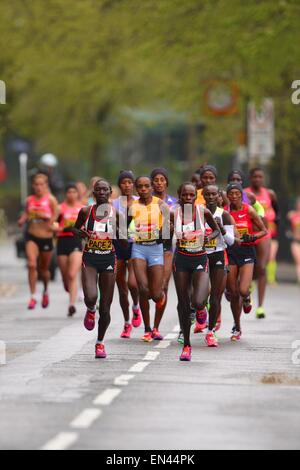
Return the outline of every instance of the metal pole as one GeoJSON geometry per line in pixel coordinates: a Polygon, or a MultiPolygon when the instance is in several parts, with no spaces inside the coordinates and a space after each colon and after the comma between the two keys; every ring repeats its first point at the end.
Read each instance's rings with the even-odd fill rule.
{"type": "Polygon", "coordinates": [[[28,196],[28,186],[27,173],[28,155],[25,153],[23,153],[19,155],[20,169],[20,177],[21,197],[21,203],[22,207],[24,207],[28,196]]]}

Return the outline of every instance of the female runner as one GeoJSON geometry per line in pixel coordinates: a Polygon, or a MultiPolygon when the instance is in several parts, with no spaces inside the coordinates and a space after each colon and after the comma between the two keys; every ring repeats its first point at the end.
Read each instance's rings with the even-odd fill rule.
{"type": "MultiPolygon", "coordinates": [[[[114,245],[115,245],[117,260],[117,284],[119,292],[120,303],[125,321],[123,332],[121,334],[121,338],[129,339],[132,331],[132,326],[137,328],[141,325],[142,319],[141,311],[139,305],[139,294],[133,266],[133,261],[131,260],[132,248],[132,241],[125,250],[121,241],[115,240],[114,245]],[[129,301],[128,298],[129,290],[133,301],[133,306],[132,310],[133,314],[132,323],[130,323],[129,301]]],[[[117,199],[112,202],[117,211],[122,214],[128,222],[128,212],[133,202],[138,199],[134,194],[134,177],[132,171],[122,171],[119,176],[118,185],[122,195],[117,199]]]]}
{"type": "Polygon", "coordinates": [[[86,239],[86,243],[83,256],[82,275],[83,287],[87,311],[84,321],[84,325],[87,330],[92,331],[95,327],[96,307],[98,296],[98,288],[99,286],[100,295],[98,333],[98,338],[95,355],[96,359],[103,359],[107,357],[104,342],[105,335],[111,321],[110,311],[115,287],[117,262],[113,241],[116,236],[122,238],[128,238],[126,233],[121,236],[119,230],[124,224],[120,224],[120,216],[109,201],[112,193],[112,189],[109,183],[103,180],[99,180],[94,186],[93,196],[96,202],[95,205],[81,209],[77,220],[75,224],[75,233],[86,239]]]}
{"type": "Polygon", "coordinates": [[[161,200],[153,195],[153,189],[151,178],[147,177],[139,177],[136,181],[136,189],[139,197],[138,201],[134,201],[130,209],[130,216],[132,220],[130,222],[129,231],[134,241],[132,252],[132,257],[135,274],[139,290],[140,304],[144,322],[145,333],[141,341],[149,342],[162,339],[159,329],[162,318],[161,313],[164,309],[166,301],[166,295],[164,289],[164,253],[163,240],[168,238],[170,235],[168,228],[169,222],[169,207],[161,200]],[[152,299],[156,304],[156,312],[153,330],[150,325],[150,308],[149,299],[152,299]]]}
{"type": "MultiPolygon", "coordinates": [[[[177,199],[168,194],[169,178],[168,172],[163,168],[157,168],[152,171],[151,178],[152,183],[153,187],[153,195],[161,200],[167,204],[170,208],[176,204],[177,199]]],[[[172,273],[173,257],[173,252],[172,239],[170,236],[170,240],[164,241],[164,290],[166,298],[166,302],[162,305],[161,309],[157,306],[155,317],[156,315],[157,323],[159,325],[166,309],[168,297],[169,284],[171,277],[172,273]]],[[[163,339],[159,332],[157,328],[154,328],[153,335],[155,340],[161,340],[163,339]]]]}
{"type": "Polygon", "coordinates": [[[243,201],[243,187],[239,184],[230,184],[227,190],[227,194],[230,204],[227,209],[235,221],[237,229],[240,235],[240,242],[228,248],[230,270],[228,278],[228,284],[231,300],[231,307],[235,322],[231,337],[232,341],[239,341],[242,335],[241,324],[241,313],[243,308],[245,313],[249,314],[252,309],[250,291],[251,283],[253,278],[254,266],[256,258],[255,249],[255,242],[260,239],[266,236],[267,230],[263,222],[254,209],[243,201]],[[258,232],[254,234],[254,226],[258,228],[258,232]]]}
{"type": "Polygon", "coordinates": [[[219,228],[210,211],[202,206],[196,205],[197,191],[195,187],[192,183],[188,182],[183,184],[179,189],[179,202],[178,206],[174,208],[171,214],[171,225],[174,227],[175,235],[177,239],[177,247],[174,259],[174,276],[178,300],[178,312],[181,326],[184,336],[184,345],[182,353],[180,357],[180,361],[191,361],[192,351],[190,339],[191,321],[191,307],[195,309],[197,313],[197,317],[202,317],[209,294],[209,264],[207,254],[205,250],[204,245],[209,243],[219,235],[219,228]],[[205,236],[205,226],[206,222],[211,229],[211,235],[205,236]]]}
{"type": "Polygon", "coordinates": [[[78,215],[83,206],[80,200],[80,195],[76,184],[69,184],[66,189],[66,195],[65,200],[60,206],[60,214],[58,220],[59,224],[57,251],[58,264],[61,272],[65,289],[69,294],[69,307],[68,316],[72,317],[76,312],[76,306],[75,308],[78,292],[78,277],[82,263],[82,239],[74,234],[72,230],[78,217],[78,215]]]}
{"type": "Polygon", "coordinates": [[[26,253],[28,264],[28,274],[31,297],[28,306],[29,311],[35,309],[37,303],[36,292],[38,277],[38,273],[40,273],[44,286],[42,301],[42,307],[46,309],[49,305],[49,296],[48,287],[51,277],[49,269],[53,253],[53,239],[54,235],[53,226],[58,214],[58,204],[56,199],[50,192],[47,175],[38,174],[33,177],[32,184],[34,194],[27,199],[25,212],[18,221],[20,227],[27,225],[26,237],[25,241],[26,245],[26,253]]]}

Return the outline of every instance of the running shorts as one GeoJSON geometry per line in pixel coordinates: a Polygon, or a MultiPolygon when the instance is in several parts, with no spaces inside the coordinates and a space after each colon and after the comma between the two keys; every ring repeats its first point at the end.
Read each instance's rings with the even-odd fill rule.
{"type": "Polygon", "coordinates": [[[143,260],[147,262],[148,267],[159,266],[164,266],[164,253],[163,244],[144,245],[135,243],[132,249],[132,254],[131,259],[139,259],[143,260]]]}
{"type": "Polygon", "coordinates": [[[60,237],[58,238],[57,249],[57,256],[70,256],[72,253],[77,252],[82,252],[83,248],[82,247],[82,241],[80,238],[76,237],[60,237]]]}
{"type": "Polygon", "coordinates": [[[247,264],[255,264],[256,262],[256,254],[255,247],[251,245],[240,245],[242,246],[237,246],[231,247],[228,249],[229,261],[229,265],[234,265],[240,267],[241,267],[247,264]]]}
{"type": "Polygon", "coordinates": [[[117,259],[121,261],[128,261],[131,259],[132,253],[132,243],[129,244],[128,248],[124,248],[124,247],[120,242],[119,240],[114,240],[114,245],[116,253],[117,259]]]}
{"type": "Polygon", "coordinates": [[[117,259],[115,253],[112,253],[103,255],[99,255],[88,253],[83,253],[83,268],[91,267],[95,269],[98,274],[109,273],[116,273],[117,269],[117,259]]]}
{"type": "Polygon", "coordinates": [[[180,252],[176,250],[174,258],[173,269],[174,273],[183,272],[187,272],[192,274],[196,272],[200,272],[209,273],[209,262],[208,258],[207,253],[202,253],[198,255],[187,255],[180,252]]]}
{"type": "Polygon", "coordinates": [[[229,265],[228,256],[226,251],[218,251],[207,255],[209,256],[208,257],[210,270],[219,269],[223,270],[227,272],[228,272],[229,265]]]}
{"type": "Polygon", "coordinates": [[[39,252],[43,253],[52,252],[54,248],[53,241],[53,239],[51,238],[43,239],[45,238],[39,238],[32,235],[28,233],[26,236],[26,243],[30,241],[36,244],[39,250],[39,252]]]}

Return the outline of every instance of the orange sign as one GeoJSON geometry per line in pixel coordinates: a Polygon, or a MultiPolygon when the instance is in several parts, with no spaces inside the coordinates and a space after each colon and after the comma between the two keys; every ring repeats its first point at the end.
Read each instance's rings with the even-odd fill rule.
{"type": "Polygon", "coordinates": [[[216,116],[228,116],[238,113],[238,107],[237,107],[239,95],[239,89],[236,82],[228,80],[212,80],[208,82],[204,97],[205,101],[206,113],[216,116]]]}

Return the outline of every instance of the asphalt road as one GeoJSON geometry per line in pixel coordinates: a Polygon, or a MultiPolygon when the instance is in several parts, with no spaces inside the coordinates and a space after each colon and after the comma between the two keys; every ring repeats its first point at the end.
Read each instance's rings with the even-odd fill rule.
{"type": "Polygon", "coordinates": [[[67,300],[59,281],[51,285],[51,307],[45,311],[40,308],[33,312],[25,310],[28,299],[24,262],[16,260],[11,246],[0,246],[0,343],[0,363],[5,342],[7,365],[0,365],[0,449],[101,449],[110,450],[169,449],[300,449],[300,416],[299,407],[300,385],[300,325],[299,317],[300,288],[292,285],[281,285],[269,290],[266,306],[269,317],[263,321],[256,320],[253,314],[244,319],[244,335],[240,344],[232,344],[229,340],[232,320],[228,304],[224,302],[223,325],[219,335],[221,346],[217,349],[207,349],[202,335],[193,336],[193,363],[179,363],[180,349],[176,341],[178,325],[175,292],[172,284],[169,304],[161,329],[166,338],[162,344],[144,344],[139,341],[143,329],[135,330],[131,341],[119,339],[122,326],[122,318],[116,294],[112,310],[113,320],[105,343],[109,354],[107,361],[95,361],[94,356],[95,332],[86,332],[83,327],[84,306],[80,303],[78,317],[71,319],[66,318],[67,300]]]}

